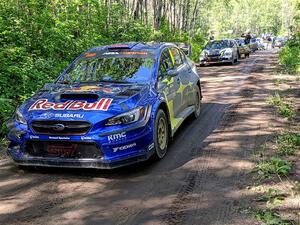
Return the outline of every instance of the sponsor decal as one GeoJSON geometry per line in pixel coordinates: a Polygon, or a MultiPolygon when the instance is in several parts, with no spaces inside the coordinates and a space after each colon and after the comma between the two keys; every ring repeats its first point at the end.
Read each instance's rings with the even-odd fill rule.
{"type": "Polygon", "coordinates": [[[39,139],[41,137],[34,135],[30,135],[29,138],[32,139],[39,139]]]}
{"type": "Polygon", "coordinates": [[[102,54],[104,55],[119,55],[119,52],[106,52],[104,53],[102,54]]]}
{"type": "Polygon", "coordinates": [[[149,145],[148,148],[149,151],[153,149],[154,147],[154,143],[153,143],[149,145]]]}
{"type": "Polygon", "coordinates": [[[131,143],[133,144],[123,145],[125,146],[115,147],[113,148],[113,152],[122,151],[123,150],[127,150],[128,149],[136,146],[136,143],[131,143]]]}
{"type": "Polygon", "coordinates": [[[49,155],[56,156],[60,156],[69,157],[73,156],[74,153],[76,148],[77,148],[77,144],[72,144],[68,146],[58,145],[52,145],[48,146],[48,147],[47,151],[49,155]]]}
{"type": "Polygon", "coordinates": [[[122,52],[123,55],[148,55],[148,53],[146,52],[132,51],[128,51],[130,52],[122,52]]]}
{"type": "Polygon", "coordinates": [[[83,118],[84,116],[84,114],[75,114],[61,113],[57,113],[53,116],[55,117],[62,118],[83,118]]]}
{"type": "Polygon", "coordinates": [[[67,89],[67,91],[77,92],[81,92],[96,91],[101,91],[105,93],[113,93],[113,90],[110,88],[97,86],[93,85],[95,86],[89,85],[91,86],[84,86],[76,87],[71,89],[67,89]]]}
{"type": "Polygon", "coordinates": [[[85,56],[87,58],[88,58],[96,56],[96,53],[94,52],[90,53],[85,53],[84,57],[85,56]]]}
{"type": "Polygon", "coordinates": [[[118,142],[124,140],[126,140],[126,132],[121,132],[123,133],[113,134],[108,136],[108,141],[111,142],[118,142]]]}
{"type": "Polygon", "coordinates": [[[47,137],[51,140],[70,140],[70,137],[60,137],[52,136],[47,137]]]}
{"type": "Polygon", "coordinates": [[[124,44],[113,44],[108,48],[128,48],[129,46],[130,45],[124,44]]]}
{"type": "Polygon", "coordinates": [[[89,137],[82,136],[81,139],[82,140],[91,140],[93,138],[89,137]]]}
{"type": "Polygon", "coordinates": [[[103,98],[98,101],[91,103],[86,102],[88,101],[76,100],[67,101],[63,103],[58,103],[50,102],[49,103],[47,99],[41,99],[37,100],[34,104],[32,104],[28,111],[39,110],[81,110],[90,111],[94,110],[107,111],[113,99],[107,98],[103,98]]]}

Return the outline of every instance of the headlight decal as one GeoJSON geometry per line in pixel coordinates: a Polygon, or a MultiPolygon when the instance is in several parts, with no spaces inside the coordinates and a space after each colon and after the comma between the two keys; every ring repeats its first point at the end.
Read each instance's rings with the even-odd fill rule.
{"type": "Polygon", "coordinates": [[[18,108],[15,113],[15,118],[17,122],[22,124],[27,125],[27,122],[24,117],[19,110],[18,108]]]}
{"type": "Polygon", "coordinates": [[[144,107],[145,106],[140,106],[128,112],[121,114],[110,119],[108,121],[106,124],[106,126],[120,125],[123,124],[129,124],[145,119],[146,116],[149,110],[150,106],[144,107]]]}

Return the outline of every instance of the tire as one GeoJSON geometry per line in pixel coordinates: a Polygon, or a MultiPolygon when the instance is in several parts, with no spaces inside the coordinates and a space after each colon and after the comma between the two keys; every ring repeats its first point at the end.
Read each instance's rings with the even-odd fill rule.
{"type": "Polygon", "coordinates": [[[230,63],[232,65],[236,64],[235,63],[235,60],[234,57],[230,63]]]}
{"type": "Polygon", "coordinates": [[[154,125],[154,142],[155,154],[155,158],[158,160],[162,159],[166,154],[169,140],[169,127],[167,118],[165,113],[163,110],[159,109],[156,115],[154,125]]]}
{"type": "Polygon", "coordinates": [[[200,116],[201,110],[201,92],[199,87],[198,86],[197,84],[196,89],[196,93],[197,97],[196,97],[198,102],[195,102],[195,110],[193,114],[194,119],[196,119],[200,116]]]}

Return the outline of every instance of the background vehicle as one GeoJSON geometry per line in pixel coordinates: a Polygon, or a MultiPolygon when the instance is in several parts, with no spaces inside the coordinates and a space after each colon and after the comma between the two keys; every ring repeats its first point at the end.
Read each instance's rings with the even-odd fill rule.
{"type": "Polygon", "coordinates": [[[186,55],[190,57],[192,54],[192,48],[190,44],[184,43],[175,43],[186,55]]]}
{"type": "Polygon", "coordinates": [[[235,39],[235,40],[237,43],[239,47],[238,49],[239,53],[239,57],[241,58],[243,57],[245,58],[250,56],[251,51],[248,45],[245,44],[244,39],[235,39]]]}
{"type": "Polygon", "coordinates": [[[199,59],[200,63],[200,66],[209,64],[214,63],[228,63],[235,64],[238,60],[238,47],[237,43],[233,40],[229,39],[225,39],[221,40],[218,40],[207,43],[200,55],[199,59]]]}
{"type": "Polygon", "coordinates": [[[164,157],[167,150],[169,137],[172,137],[185,118],[192,114],[197,118],[200,114],[201,99],[202,97],[199,77],[195,66],[176,45],[163,43],[157,44],[125,43],[93,48],[78,57],[58,78],[54,83],[45,85],[43,89],[19,107],[8,125],[10,130],[8,137],[11,142],[7,152],[18,165],[96,168],[114,168],[146,160],[153,154],[159,159],[164,157]]]}
{"type": "Polygon", "coordinates": [[[288,39],[287,37],[277,37],[275,40],[275,47],[281,48],[284,47],[284,46],[286,43],[288,39]]]}
{"type": "Polygon", "coordinates": [[[258,50],[259,46],[259,44],[256,38],[252,38],[250,41],[250,42],[249,46],[252,52],[254,52],[258,50]]]}
{"type": "Polygon", "coordinates": [[[263,40],[262,38],[256,38],[256,40],[258,44],[258,49],[261,50],[265,50],[266,49],[266,45],[263,40]]]}

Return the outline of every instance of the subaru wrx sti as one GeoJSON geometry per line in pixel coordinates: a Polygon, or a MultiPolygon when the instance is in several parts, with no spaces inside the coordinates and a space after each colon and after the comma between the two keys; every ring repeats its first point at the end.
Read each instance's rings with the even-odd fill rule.
{"type": "Polygon", "coordinates": [[[84,168],[114,168],[149,159],[153,155],[159,159],[163,158],[167,152],[168,142],[185,119],[191,115],[197,118],[200,114],[202,96],[199,76],[194,65],[176,45],[165,43],[124,43],[93,48],[83,53],[73,61],[61,75],[52,84],[47,84],[26,102],[19,106],[8,124],[9,131],[8,138],[10,142],[8,153],[16,164],[28,166],[38,166],[84,168]]]}

